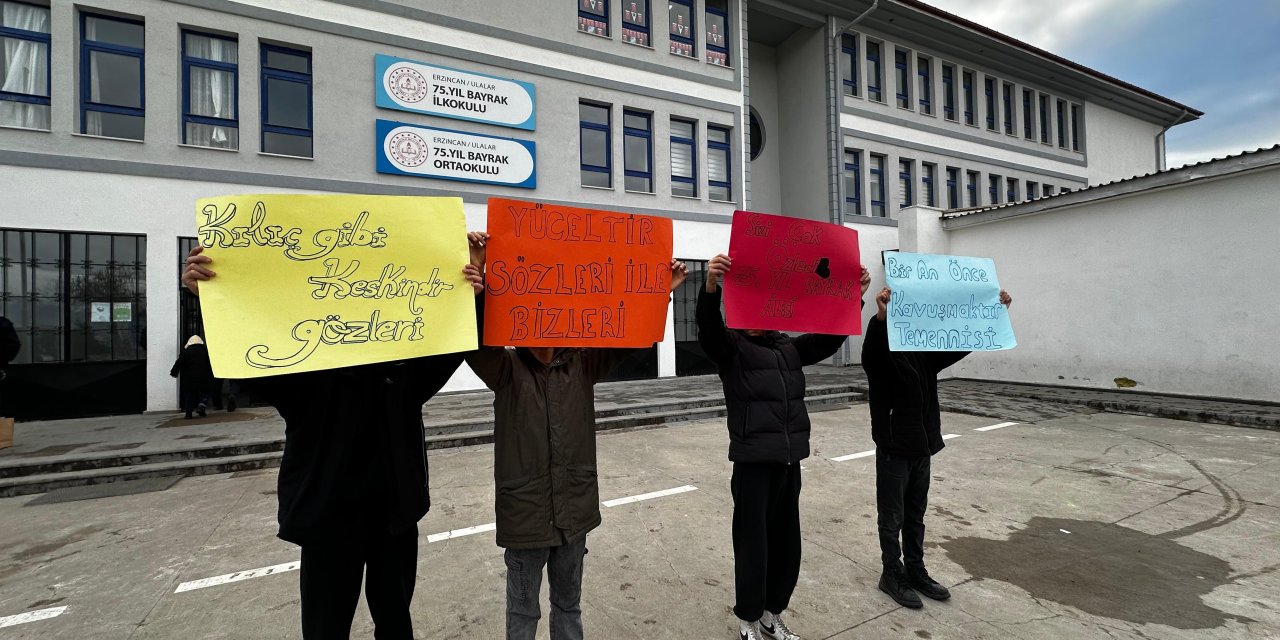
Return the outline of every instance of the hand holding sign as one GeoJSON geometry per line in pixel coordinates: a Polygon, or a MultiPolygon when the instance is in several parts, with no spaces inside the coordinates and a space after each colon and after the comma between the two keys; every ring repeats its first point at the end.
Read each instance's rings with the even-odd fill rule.
{"type": "Polygon", "coordinates": [[[1012,300],[1008,293],[999,287],[994,262],[985,258],[888,252],[886,256],[886,279],[889,285],[877,297],[877,316],[888,323],[890,349],[896,351],[988,351],[1010,349],[1017,345],[1007,311],[1012,300]]]}

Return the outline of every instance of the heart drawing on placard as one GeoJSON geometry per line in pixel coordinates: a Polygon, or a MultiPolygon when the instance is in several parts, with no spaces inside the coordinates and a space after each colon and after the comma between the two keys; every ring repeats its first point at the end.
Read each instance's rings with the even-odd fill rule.
{"type": "Polygon", "coordinates": [[[831,272],[829,264],[830,263],[829,258],[821,258],[814,272],[821,278],[826,279],[831,276],[831,272]]]}

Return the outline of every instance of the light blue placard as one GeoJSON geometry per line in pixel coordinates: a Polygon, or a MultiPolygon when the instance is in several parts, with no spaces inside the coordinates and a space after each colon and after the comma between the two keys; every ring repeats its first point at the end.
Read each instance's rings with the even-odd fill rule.
{"type": "Polygon", "coordinates": [[[1007,310],[999,300],[1000,287],[996,276],[995,265],[991,259],[957,256],[886,252],[886,284],[892,291],[886,319],[890,349],[894,351],[991,351],[1011,349],[1017,345],[1007,310]]]}
{"type": "Polygon", "coordinates": [[[378,54],[375,58],[375,104],[379,107],[528,130],[536,128],[536,101],[535,86],[528,82],[378,54]]]}

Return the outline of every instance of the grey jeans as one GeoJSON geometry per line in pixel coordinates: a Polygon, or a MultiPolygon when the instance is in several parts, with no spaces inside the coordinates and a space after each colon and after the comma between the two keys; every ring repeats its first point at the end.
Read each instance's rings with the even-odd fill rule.
{"type": "Polygon", "coordinates": [[[581,640],[583,636],[580,601],[584,556],[586,552],[585,537],[579,541],[555,547],[532,549],[506,549],[505,556],[507,571],[507,640],[534,640],[541,613],[539,599],[544,567],[546,567],[550,586],[550,640],[581,640]]]}

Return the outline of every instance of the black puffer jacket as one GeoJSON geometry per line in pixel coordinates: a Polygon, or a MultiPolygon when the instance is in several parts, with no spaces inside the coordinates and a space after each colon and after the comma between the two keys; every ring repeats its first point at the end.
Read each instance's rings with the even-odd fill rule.
{"type": "Polygon", "coordinates": [[[940,412],[937,391],[937,374],[966,356],[970,352],[933,352],[889,351],[886,322],[873,316],[868,324],[863,344],[862,363],[868,379],[868,395],[873,437],[877,450],[893,455],[908,457],[930,456],[942,450],[945,445],[940,432],[940,412]]]}
{"type": "Polygon", "coordinates": [[[846,337],[837,335],[807,334],[794,338],[772,331],[756,339],[743,332],[726,328],[720,312],[721,292],[719,287],[715,293],[700,291],[697,309],[699,342],[706,354],[717,364],[727,404],[730,440],[729,459],[735,462],[763,462],[789,464],[810,456],[810,422],[805,403],[805,377],[802,367],[820,362],[830,357],[840,348],[846,337]]]}

